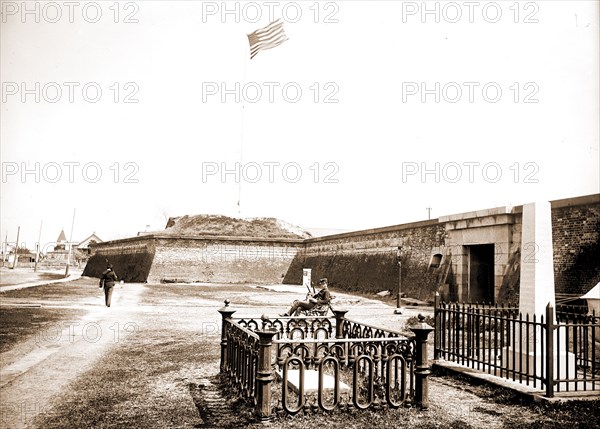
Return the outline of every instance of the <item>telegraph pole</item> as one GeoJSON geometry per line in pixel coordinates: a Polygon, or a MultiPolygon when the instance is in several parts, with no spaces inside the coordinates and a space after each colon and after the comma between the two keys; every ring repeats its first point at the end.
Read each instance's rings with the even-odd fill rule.
{"type": "Polygon", "coordinates": [[[71,229],[69,241],[69,252],[68,252],[66,268],[65,272],[65,276],[66,278],[69,274],[69,270],[70,260],[72,248],[72,240],[75,217],[75,215],[76,209],[74,209],[71,229]]]}
{"type": "Polygon", "coordinates": [[[18,258],[19,242],[20,226],[18,226],[17,236],[15,250],[15,255],[12,266],[12,269],[14,269],[16,265],[18,258]]]}
{"type": "Polygon", "coordinates": [[[430,216],[432,208],[431,207],[427,207],[426,209],[428,212],[428,220],[432,219],[431,218],[430,216]]]}
{"type": "Polygon", "coordinates": [[[43,219],[40,224],[40,228],[39,232],[38,241],[36,245],[36,256],[34,268],[34,272],[38,271],[37,270],[37,267],[40,254],[40,249],[41,233],[42,231],[43,219]]]}
{"type": "Polygon", "coordinates": [[[7,245],[8,231],[6,230],[5,234],[5,238],[2,250],[2,267],[6,266],[5,265],[5,262],[7,262],[9,261],[6,261],[7,255],[7,245]]]}

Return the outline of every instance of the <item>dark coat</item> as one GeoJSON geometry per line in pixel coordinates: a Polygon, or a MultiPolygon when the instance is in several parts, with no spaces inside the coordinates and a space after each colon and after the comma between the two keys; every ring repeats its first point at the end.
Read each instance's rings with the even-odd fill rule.
{"type": "Polygon", "coordinates": [[[319,305],[328,304],[331,300],[331,295],[328,289],[324,288],[314,295],[314,297],[319,305]]]}
{"type": "Polygon", "coordinates": [[[117,276],[113,270],[109,268],[102,273],[101,279],[103,282],[103,286],[106,287],[114,287],[115,283],[118,279],[117,276]]]}

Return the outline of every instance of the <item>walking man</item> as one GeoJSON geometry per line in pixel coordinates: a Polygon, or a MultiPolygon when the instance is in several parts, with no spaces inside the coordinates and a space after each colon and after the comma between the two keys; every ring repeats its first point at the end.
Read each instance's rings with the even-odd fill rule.
{"type": "Polygon", "coordinates": [[[100,281],[100,287],[104,287],[105,299],[105,303],[107,307],[110,307],[112,294],[115,283],[118,279],[117,276],[113,270],[113,266],[109,263],[106,270],[102,273],[100,281]]]}

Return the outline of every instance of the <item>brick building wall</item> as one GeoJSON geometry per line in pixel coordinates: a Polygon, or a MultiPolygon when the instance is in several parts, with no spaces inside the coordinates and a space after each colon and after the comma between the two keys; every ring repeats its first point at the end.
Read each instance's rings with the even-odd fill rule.
{"type": "Polygon", "coordinates": [[[557,293],[582,295],[588,291],[600,281],[600,194],[586,197],[569,199],[552,202],[552,215],[555,285],[557,293]]]}

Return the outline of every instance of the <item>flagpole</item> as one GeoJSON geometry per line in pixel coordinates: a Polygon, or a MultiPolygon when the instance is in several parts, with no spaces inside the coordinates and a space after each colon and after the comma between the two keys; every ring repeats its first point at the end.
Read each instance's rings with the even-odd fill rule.
{"type": "MultiPolygon", "coordinates": [[[[245,99],[242,100],[241,117],[240,142],[239,168],[240,174],[238,186],[238,199],[237,203],[238,209],[238,215],[241,216],[241,198],[242,184],[243,178],[241,177],[243,169],[243,145],[244,137],[245,115],[245,108],[246,103],[245,99]]],[[[248,55],[244,49],[244,60],[243,69],[242,84],[241,88],[245,88],[246,80],[248,59],[248,55]]]]}
{"type": "MultiPolygon", "coordinates": [[[[249,53],[244,52],[243,81],[246,86],[246,74],[248,62],[260,51],[270,49],[280,45],[288,39],[283,28],[283,20],[279,18],[263,28],[257,30],[247,35],[250,50],[249,53]]],[[[243,167],[242,163],[243,159],[244,119],[244,116],[246,100],[242,100],[240,150],[240,176],[243,174],[243,167]]],[[[238,214],[241,215],[241,203],[242,177],[240,177],[238,191],[238,214]]]]}

